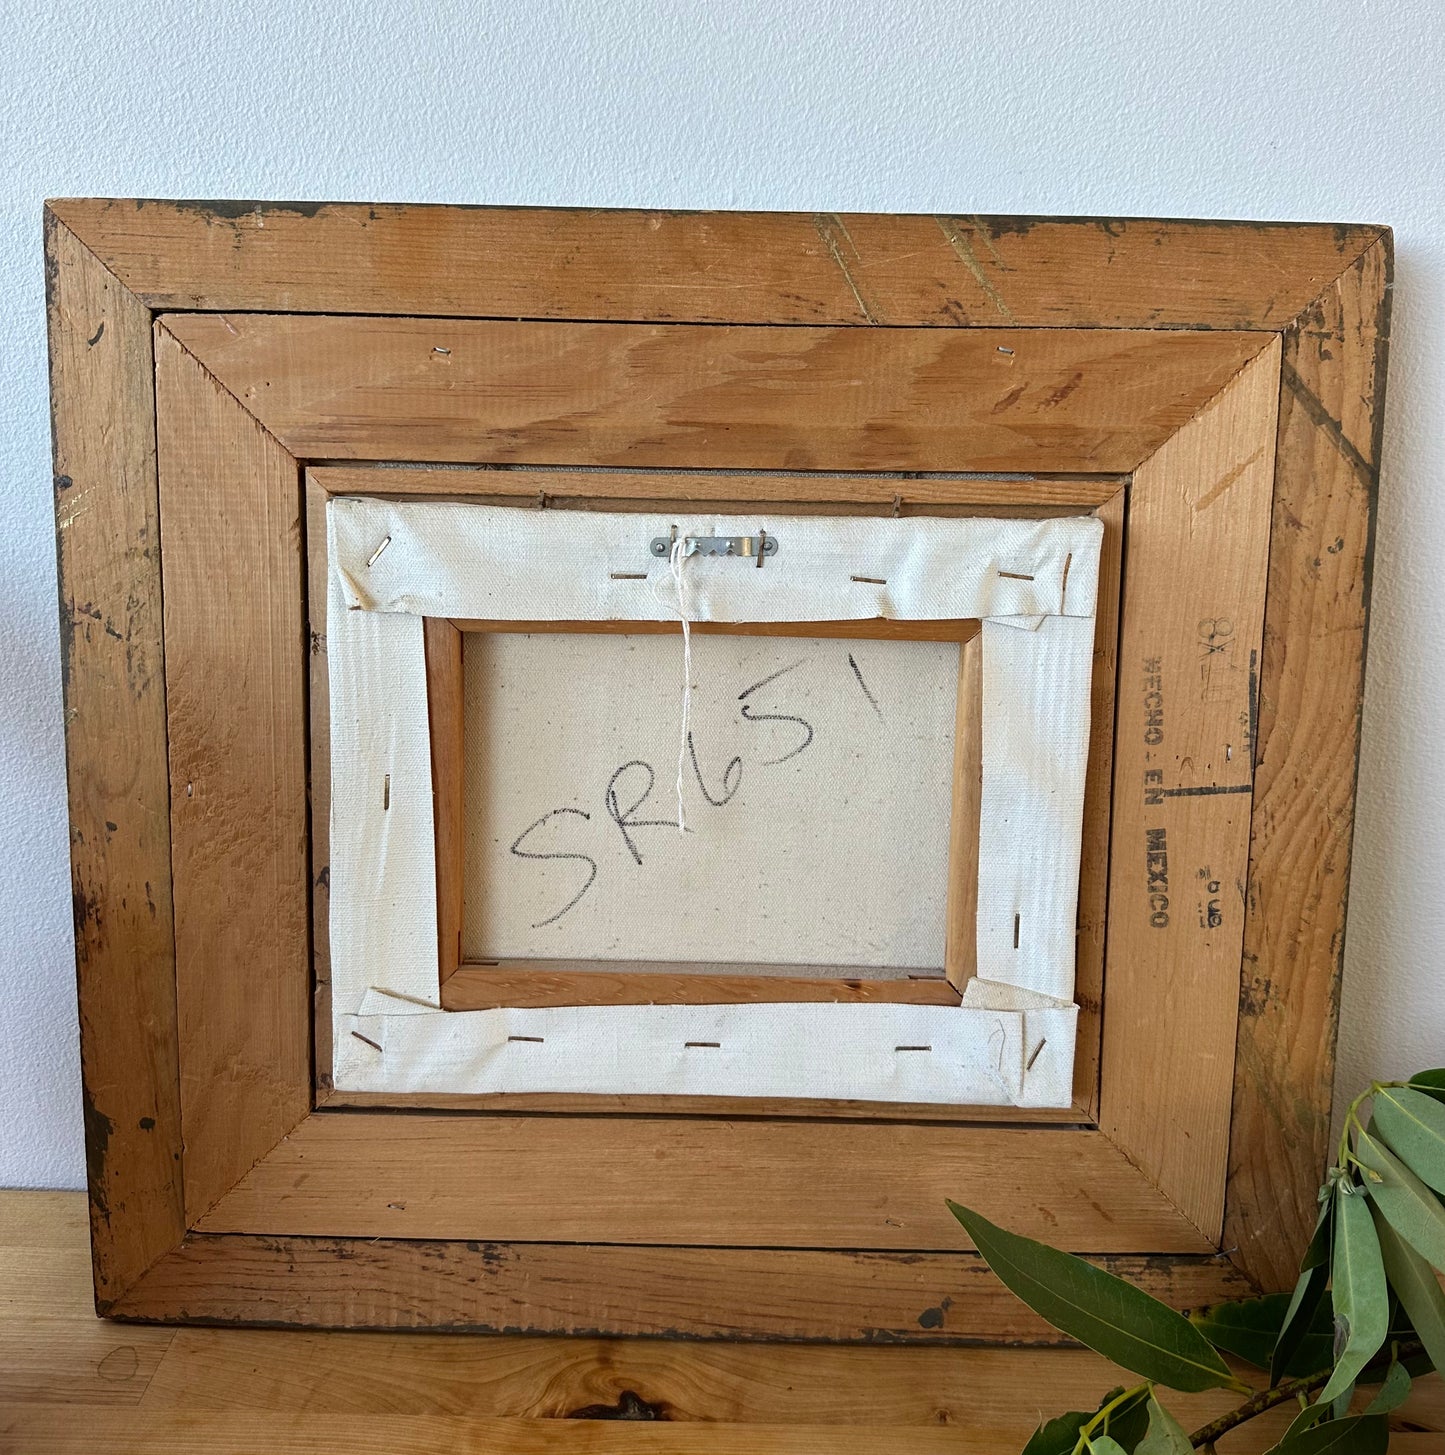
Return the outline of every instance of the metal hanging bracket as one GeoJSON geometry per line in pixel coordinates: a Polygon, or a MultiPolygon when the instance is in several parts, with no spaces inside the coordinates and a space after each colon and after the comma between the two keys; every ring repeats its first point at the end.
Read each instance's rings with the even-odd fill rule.
{"type": "MultiPolygon", "coordinates": [[[[684,556],[701,555],[748,558],[760,569],[765,558],[775,555],[778,549],[778,540],[760,529],[756,536],[727,537],[683,536],[684,556]]],[[[678,538],[675,525],[669,537],[655,537],[650,544],[653,557],[669,558],[678,538]]]]}

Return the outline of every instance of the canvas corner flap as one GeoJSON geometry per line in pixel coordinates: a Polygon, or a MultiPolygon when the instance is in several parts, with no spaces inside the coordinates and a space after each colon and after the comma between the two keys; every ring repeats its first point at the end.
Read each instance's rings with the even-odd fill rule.
{"type": "MultiPolygon", "coordinates": [[[[332,760],[331,945],[336,1086],[344,1090],[480,1092],[506,1090],[758,1095],[1047,1106],[1068,1105],[1073,1061],[1072,957],[1094,608],[1102,524],[1091,516],[1020,520],[777,518],[781,556],[759,569],[724,559],[705,561],[713,588],[693,594],[707,620],[769,619],[801,621],[884,615],[986,618],[986,624],[1032,627],[984,656],[1013,705],[991,755],[986,722],[979,894],[979,976],[959,1008],[873,1005],[551,1007],[544,1012],[441,1012],[439,1004],[432,793],[422,615],[528,620],[629,619],[605,567],[635,563],[640,543],[661,517],[339,497],[327,502],[332,760]],[[893,578],[887,600],[840,593],[839,574],[864,551],[893,578]],[[731,1037],[728,1056],[677,1059],[678,1048],[709,1041],[708,1028],[731,1037]],[[806,1028],[832,1028],[830,1055],[799,1055],[806,1028]],[[501,1028],[546,1017],[541,1042],[501,1028]],[[942,1048],[900,1059],[900,1045],[942,1048]],[[1051,842],[1041,874],[1036,844],[1051,842]],[[1027,911],[1030,930],[1022,945],[1017,927],[1027,911]],[[549,1041],[567,1057],[534,1051],[549,1041]]],[[[722,535],[758,527],[750,518],[706,515],[684,525],[722,535]]],[[[678,619],[676,603],[649,589],[651,619],[678,619]]],[[[665,581],[654,561],[648,585],[665,581]]]]}

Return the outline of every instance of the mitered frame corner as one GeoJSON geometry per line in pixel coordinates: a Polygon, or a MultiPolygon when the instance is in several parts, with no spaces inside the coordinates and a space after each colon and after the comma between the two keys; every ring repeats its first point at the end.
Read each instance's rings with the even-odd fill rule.
{"type": "MultiPolygon", "coordinates": [[[[1232,1081],[1222,1094],[1228,1178],[1216,1193],[1170,1181],[1168,1152],[1129,1143],[1127,1105],[1100,1104],[1093,1158],[1071,1185],[1030,1181],[1023,1202],[1102,1194],[1158,1246],[1106,1246],[1078,1222],[1059,1236],[1123,1266],[1132,1255],[1163,1254],[1138,1275],[1181,1303],[1245,1286],[1284,1287],[1308,1222],[1328,1126],[1335,1002],[1342,938],[1389,307],[1390,236],[1380,228],[962,218],[695,217],[429,208],[300,207],[69,201],[47,209],[47,257],[72,854],[97,1305],[115,1316],[397,1324],[407,1319],[396,1296],[362,1309],[341,1270],[353,1239],[386,1236],[387,1281],[428,1257],[467,1278],[461,1221],[429,1227],[386,1205],[420,1165],[436,1168],[456,1150],[427,1118],[410,1115],[411,1153],[380,1112],[312,1113],[307,946],[312,871],[307,840],[302,466],[327,446],[245,386],[247,313],[818,327],[1182,332],[1209,354],[1210,386],[1168,413],[1126,467],[1137,493],[1147,460],[1273,371],[1270,522],[1249,750],[1248,847],[1232,1081]],[[226,888],[236,862],[208,846],[229,792],[259,775],[279,808],[246,851],[271,868],[274,1022],[218,1035],[209,1053],[247,1071],[212,1087],[184,1071],[187,1010],[177,1011],[177,972],[242,953],[255,914],[226,888]],[[247,564],[252,590],[200,632],[160,594],[162,540],[216,529],[247,564]],[[280,747],[233,738],[200,693],[176,687],[221,642],[212,678],[237,665],[292,735],[280,747]],[[266,1225],[260,1213],[300,1157],[337,1177],[337,1216],[292,1202],[266,1225]],[[220,523],[186,516],[184,493],[217,487],[210,454],[221,428],[239,450],[233,504],[220,523]],[[311,1269],[295,1307],[279,1310],[273,1258],[311,1269]],[[702,266],[721,229],[743,249],[741,276],[702,266]],[[253,1139],[223,1153],[206,1122],[227,1126],[244,1104],[253,1139]],[[373,1155],[380,1202],[346,1181],[345,1163],[373,1155]],[[157,481],[156,370],[188,408],[161,416],[157,481]],[[551,265],[562,239],[589,241],[584,271],[551,265]],[[483,256],[500,264],[430,271],[419,263],[439,246],[462,264],[483,256]],[[153,330],[157,314],[176,309],[211,317],[153,330]],[[322,276],[304,260],[317,249],[335,261],[322,276]],[[684,287],[648,291],[663,270],[684,287]]],[[[954,1188],[892,1176],[894,1156],[856,1127],[833,1150],[895,1186],[887,1216],[916,1225],[909,1242],[846,1213],[822,1244],[826,1269],[778,1241],[732,1256],[741,1286],[757,1288],[760,1268],[799,1288],[873,1257],[902,1269],[918,1250],[958,1246],[923,1204],[954,1188]]],[[[677,1226],[678,1246],[648,1259],[642,1223],[616,1219],[581,1284],[718,1263],[716,1228],[677,1226]]],[[[713,1319],[714,1336],[861,1338],[861,1317],[825,1318],[802,1292],[713,1319]]],[[[930,1251],[969,1309],[917,1337],[1018,1337],[965,1255],[930,1251]]],[[[962,1179],[975,1156],[998,1156],[1009,1132],[953,1129],[945,1174],[962,1179]]],[[[459,1310],[446,1277],[434,1287],[436,1322],[497,1326],[481,1305],[459,1310]]],[[[206,986],[203,1016],[195,978],[189,1014],[214,1024],[240,1008],[235,986],[206,986]]],[[[376,447],[376,425],[343,459],[427,459],[426,448],[376,447]]],[[[615,1315],[617,1331],[657,1332],[659,1315],[642,1300],[615,1315]]],[[[537,1313],[536,1328],[587,1327],[586,1289],[573,1310],[537,1313]]],[[[520,1209],[497,1206],[490,1227],[517,1239],[520,1209]]],[[[586,1229],[559,1226],[537,1256],[551,1257],[586,1229]]],[[[900,1321],[916,1290],[909,1284],[875,1327],[900,1321]]],[[[468,1190],[441,1175],[436,1196],[459,1207],[468,1190]]],[[[685,1158],[689,1140],[652,1121],[650,1130],[685,1158]]],[[[809,1215],[784,1177],[780,1214],[809,1215]]],[[[493,1117],[492,1135],[520,1140],[530,1129],[493,1117]]],[[[1000,469],[992,443],[977,459],[1000,469]]]]}

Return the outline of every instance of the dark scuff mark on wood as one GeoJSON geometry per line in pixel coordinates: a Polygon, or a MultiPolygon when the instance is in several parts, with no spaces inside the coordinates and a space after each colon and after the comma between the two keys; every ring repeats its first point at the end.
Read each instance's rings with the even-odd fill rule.
{"type": "Polygon", "coordinates": [[[1246,972],[1241,979],[1239,1002],[1239,1013],[1241,1017],[1257,1018],[1265,1013],[1271,1006],[1273,995],[1273,983],[1268,977],[1262,977],[1249,973],[1246,961],[1246,972]]]}
{"type": "Polygon", "coordinates": [[[999,399],[992,407],[990,412],[994,414],[1002,413],[1017,403],[1024,393],[1026,388],[1026,384],[1020,384],[999,399]]]}
{"type": "Polygon", "coordinates": [[[1046,407],[1055,407],[1067,400],[1071,394],[1077,390],[1083,382],[1084,376],[1082,371],[1075,371],[1067,381],[1053,390],[1044,398],[1043,402],[1046,407]]]}
{"type": "Polygon", "coordinates": [[[1257,649],[1251,649],[1248,679],[1248,710],[1249,758],[1252,781],[1258,766],[1258,746],[1259,740],[1258,727],[1260,706],[1259,701],[1260,688],[1259,677],[1259,653],[1257,649]]]}
{"type": "Polygon", "coordinates": [[[947,1312],[951,1308],[953,1300],[949,1297],[943,1297],[938,1305],[926,1309],[918,1316],[917,1323],[921,1328],[930,1330],[941,1328],[944,1324],[947,1312]]]}
{"type": "Polygon", "coordinates": [[[94,1216],[108,1220],[110,1212],[106,1180],[106,1170],[110,1139],[115,1129],[112,1119],[98,1109],[88,1088],[82,1087],[84,1140],[90,1201],[94,1216]]]}
{"type": "Polygon", "coordinates": [[[342,204],[324,201],[275,201],[220,199],[134,199],[138,212],[149,205],[196,213],[210,220],[237,221],[255,214],[289,213],[308,219],[314,218],[324,209],[342,204]]]}
{"type": "Polygon", "coordinates": [[[633,1390],[623,1390],[614,1405],[592,1404],[569,1412],[564,1418],[570,1419],[587,1420],[659,1421],[670,1419],[662,1402],[648,1402],[633,1390]]]}
{"type": "Polygon", "coordinates": [[[1042,223],[1046,223],[1049,219],[1031,216],[980,216],[975,219],[989,234],[995,242],[1008,235],[1025,236],[1042,223]]]}

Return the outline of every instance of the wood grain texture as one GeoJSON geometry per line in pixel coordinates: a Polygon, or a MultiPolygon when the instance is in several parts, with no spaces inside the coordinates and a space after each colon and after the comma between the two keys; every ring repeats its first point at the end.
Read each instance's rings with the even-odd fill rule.
{"type": "Polygon", "coordinates": [[[172,1329],[129,1327],[95,1317],[89,1252],[87,1199],[84,1194],[4,1191],[0,1193],[0,1411],[20,1404],[75,1405],[95,1412],[98,1406],[134,1405],[141,1400],[174,1334],[172,1329]]]}
{"type": "Polygon", "coordinates": [[[945,965],[948,982],[959,992],[977,972],[977,918],[982,776],[982,638],[975,636],[961,647],[955,723],[946,916],[945,965]]]}
{"type": "MultiPolygon", "coordinates": [[[[1003,1287],[976,1254],[597,1245],[194,1235],[131,1293],[121,1312],[128,1319],[232,1324],[289,1322],[311,1327],[664,1337],[669,1339],[779,1341],[823,1339],[852,1344],[958,1345],[987,1339],[1027,1345],[1057,1345],[1063,1338],[1003,1287]]],[[[1199,1306],[1245,1293],[1249,1286],[1226,1259],[1114,1256],[1097,1261],[1177,1307],[1199,1306]]]]}
{"type": "MultiPolygon", "coordinates": [[[[351,1455],[374,1448],[401,1455],[607,1455],[859,1455],[877,1455],[877,1431],[836,1426],[737,1426],[698,1422],[679,1426],[580,1420],[562,1422],[432,1415],[388,1416],[342,1414],[319,1416],[262,1413],[192,1412],[171,1409],[110,1414],[104,1424],[106,1455],[252,1455],[351,1455]]],[[[0,1413],[0,1448],[39,1455],[92,1455],[97,1429],[95,1421],[69,1409],[57,1412],[28,1410],[0,1413]]],[[[985,1450],[994,1455],[993,1431],[986,1432],[985,1443],[962,1439],[957,1431],[934,1428],[897,1432],[889,1449],[914,1455],[974,1455],[985,1450]]]]}
{"type": "Polygon", "coordinates": [[[583,473],[527,466],[451,467],[355,464],[313,466],[307,474],[326,492],[339,495],[432,496],[520,506],[647,510],[705,505],[710,509],[749,513],[762,502],[796,514],[808,509],[827,514],[1051,514],[1086,513],[1114,496],[1128,481],[1118,474],[1025,475],[991,476],[985,474],[888,472],[867,474],[792,471],[763,474],[731,471],[591,469],[583,473]]]}
{"type": "Polygon", "coordinates": [[[1350,861],[1375,504],[1383,420],[1392,256],[1388,236],[1341,274],[1285,337],[1268,594],[1264,633],[1240,1018],[1232,1120],[1233,1169],[1225,1236],[1242,1266],[1265,1287],[1287,1288],[1315,1215],[1314,1190],[1327,1160],[1339,983],[1350,861]]]}
{"type": "Polygon", "coordinates": [[[1212,1252],[1197,1229],[1099,1132],[1049,1128],[625,1117],[467,1116],[320,1111],[285,1138],[196,1224],[198,1231],[279,1234],[879,1249],[950,1250],[967,1245],[943,1199],[966,1198],[990,1218],[1079,1252],[1212,1252]]]}
{"type": "Polygon", "coordinates": [[[150,315],[66,228],[49,219],[46,244],[61,643],[72,882],[87,1164],[93,1234],[95,1299],[102,1308],[183,1236],[170,841],[150,315]]]}
{"type": "Polygon", "coordinates": [[[1086,770],[1081,848],[1074,996],[1078,1008],[1074,1071],[1074,1100],[1089,1120],[1098,1121],[1105,960],[1110,878],[1110,842],[1114,764],[1115,715],[1124,542],[1127,524],[1127,491],[1123,488],[1093,512],[1105,527],[1100,552],[1090,709],[1090,734],[1086,770]]]}
{"type": "Polygon", "coordinates": [[[444,986],[460,964],[463,915],[465,840],[464,808],[465,716],[462,634],[452,622],[443,618],[424,618],[423,627],[433,794],[439,980],[444,986]]]}
{"type": "Polygon", "coordinates": [[[327,564],[325,502],[329,498],[307,471],[305,479],[307,666],[309,722],[308,793],[311,893],[312,1031],[314,1082],[318,1092],[324,1095],[332,1086],[332,1024],[330,982],[330,705],[327,642],[327,564]]]}
{"type": "MultiPolygon", "coordinates": [[[[661,1419],[746,1424],[867,1426],[881,1439],[910,1428],[948,1426],[956,1432],[984,1426],[1018,1433],[999,1450],[1011,1455],[1029,1438],[1040,1402],[1056,1409],[1093,1407],[1102,1392],[1125,1377],[1084,1350],[911,1347],[777,1346],[576,1338],[464,1338],[416,1332],[404,1337],[359,1333],[186,1328],[179,1330],[144,1403],[148,1409],[265,1410],[316,1413],[465,1415],[519,1419],[570,1419],[585,1411],[618,1410],[627,1394],[661,1419]],[[1023,1396],[1016,1384],[1021,1368],[1041,1383],[1023,1396]]],[[[1192,1398],[1166,1399],[1191,1428],[1234,1407],[1230,1393],[1216,1391],[1192,1398]]]]}
{"type": "Polygon", "coordinates": [[[555,1093],[500,1093],[484,1095],[329,1091],[317,1101],[318,1108],[379,1110],[388,1109],[603,1116],[686,1116],[708,1120],[745,1118],[762,1119],[790,1118],[810,1120],[1004,1125],[1082,1127],[1092,1128],[1087,1111],[1079,1106],[1056,1108],[977,1107],[936,1104],[880,1103],[875,1101],[771,1098],[654,1096],[604,1094],[585,1096],[555,1093]]]}
{"type": "Polygon", "coordinates": [[[305,705],[306,646],[302,607],[301,496],[296,462],[163,328],[156,328],[156,364],[172,852],[176,900],[176,1003],[179,1027],[187,1219],[192,1223],[310,1109],[310,990],[305,705]]]}
{"type": "MultiPolygon", "coordinates": [[[[289,1295],[310,1322],[341,1321],[349,1310],[380,1310],[393,1332],[164,1327],[97,1322],[88,1311],[85,1199],[77,1193],[0,1193],[0,1258],[30,1259],[29,1284],[7,1277],[0,1315],[0,1449],[57,1451],[215,1449],[325,1451],[460,1448],[480,1430],[488,1450],[537,1449],[602,1438],[635,1455],[662,1422],[667,1451],[712,1438],[715,1449],[757,1452],[926,1449],[942,1433],[950,1451],[1018,1450],[1041,1412],[1089,1406],[1121,1376],[1093,1354],[1078,1349],[929,1347],[959,1340],[993,1301],[1029,1316],[967,1255],[899,1257],[804,1253],[783,1256],[800,1266],[729,1263],[715,1251],[622,1250],[518,1246],[492,1249],[490,1260],[463,1244],[409,1246],[385,1241],[314,1249],[299,1240],[193,1238],[134,1291],[142,1318],[156,1313],[154,1294],[186,1299],[195,1318],[204,1306],[219,1319],[264,1318],[289,1295]],[[734,1317],[752,1305],[782,1311],[769,1274],[856,1298],[855,1317],[907,1323],[906,1347],[881,1344],[886,1324],[858,1325],[854,1346],[727,1343],[699,1328],[706,1342],[594,1337],[463,1337],[407,1328],[425,1293],[457,1328],[488,1326],[515,1313],[518,1286],[542,1287],[561,1319],[579,1328],[598,1315],[658,1328],[682,1311],[681,1293],[694,1277],[709,1291],[704,1305],[734,1317]],[[617,1258],[606,1270],[622,1296],[610,1305],[585,1302],[579,1259],[617,1258]],[[239,1271],[228,1304],[215,1303],[215,1278],[195,1276],[195,1265],[219,1257],[239,1271]]],[[[1218,1258],[1165,1266],[1164,1260],[1113,1259],[1108,1265],[1182,1307],[1238,1290],[1240,1277],[1218,1258]]],[[[1421,1434],[1395,1434],[1391,1449],[1422,1455],[1445,1427],[1445,1385],[1424,1378],[1394,1421],[1421,1434]]],[[[1168,1399],[1188,1429],[1222,1413],[1233,1397],[1216,1391],[1168,1399]]],[[[1260,1450],[1280,1433],[1282,1416],[1260,1421],[1226,1447],[1241,1455],[1260,1450]]],[[[848,1327],[848,1301],[828,1298],[839,1327],[848,1327]]],[[[1050,1336],[1036,1324],[1023,1337],[1050,1336]]]]}
{"type": "MultiPolygon", "coordinates": [[[[800,977],[795,973],[761,973],[755,966],[717,967],[715,972],[702,965],[672,972],[651,966],[598,962],[574,968],[562,962],[522,961],[501,965],[463,964],[442,985],[442,1008],[453,1011],[516,1007],[646,1004],[730,1004],[802,1002],[959,1005],[959,993],[942,977],[859,978],[836,970],[831,976],[800,977]]],[[[796,971],[797,966],[771,968],[796,971]]]]}
{"type": "Polygon", "coordinates": [[[49,205],[128,286],[154,308],[747,323],[1091,328],[1282,329],[1382,233],[1380,226],[1128,219],[670,212],[439,207],[409,205],[64,199],[49,205]]]}
{"type": "Polygon", "coordinates": [[[1250,332],[747,328],[262,315],[174,314],[164,323],[294,455],[310,458],[450,462],[669,467],[808,470],[1129,471],[1150,455],[1268,341],[1250,332]]]}
{"type": "Polygon", "coordinates": [[[1264,603],[1278,382],[1278,344],[1273,345],[1137,473],[1131,486],[1120,662],[1100,1126],[1209,1238],[1219,1237],[1225,1195],[1252,783],[1251,748],[1264,603]]]}
{"type": "MultiPolygon", "coordinates": [[[[879,1431],[838,1425],[770,1426],[695,1422],[691,1424],[609,1423],[627,1417],[616,1415],[565,1422],[425,1415],[387,1416],[206,1413],[148,1409],[110,1414],[103,1425],[108,1455],[220,1455],[350,1455],[374,1445],[393,1455],[525,1455],[784,1455],[878,1455],[879,1431]]],[[[1004,1426],[890,1430],[885,1448],[894,1455],[999,1455],[1027,1438],[1031,1427],[1017,1417],[1004,1426]]],[[[20,1411],[0,1419],[0,1434],[31,1455],[91,1455],[97,1426],[71,1409],[58,1412],[20,1411]]],[[[1403,1433],[1392,1436],[1390,1455],[1438,1455],[1440,1435],[1433,1433],[1403,1433]]],[[[1261,1451],[1284,1430],[1284,1421],[1261,1421],[1266,1430],[1247,1434],[1229,1455],[1261,1451]]]]}

